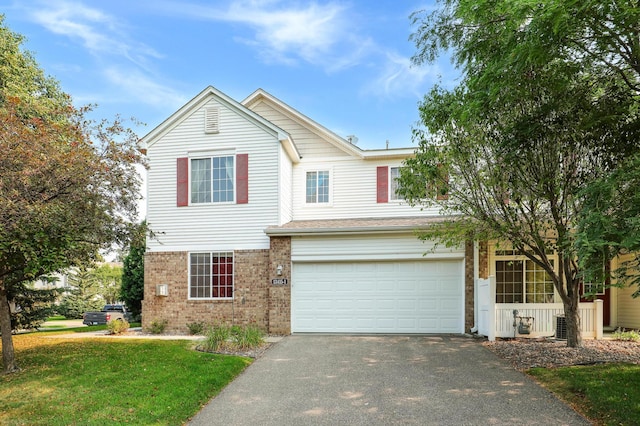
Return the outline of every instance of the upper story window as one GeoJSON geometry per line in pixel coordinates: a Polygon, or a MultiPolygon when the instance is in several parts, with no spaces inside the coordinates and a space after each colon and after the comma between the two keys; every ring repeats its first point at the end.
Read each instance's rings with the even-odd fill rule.
{"type": "Polygon", "coordinates": [[[191,158],[187,157],[177,158],[176,171],[176,203],[178,207],[216,203],[226,203],[247,204],[249,200],[249,157],[246,153],[231,155],[215,154],[205,154],[197,155],[191,158]]]}
{"type": "Polygon", "coordinates": [[[306,174],[306,203],[329,203],[330,183],[330,173],[327,169],[323,171],[308,171],[306,174]]]}
{"type": "Polygon", "coordinates": [[[234,156],[220,156],[200,159],[191,159],[191,204],[202,203],[234,202],[234,156]]]}
{"type": "Polygon", "coordinates": [[[398,180],[400,176],[400,167],[389,167],[389,192],[391,200],[404,200],[404,197],[400,194],[398,192],[400,188],[400,184],[398,180]]]}

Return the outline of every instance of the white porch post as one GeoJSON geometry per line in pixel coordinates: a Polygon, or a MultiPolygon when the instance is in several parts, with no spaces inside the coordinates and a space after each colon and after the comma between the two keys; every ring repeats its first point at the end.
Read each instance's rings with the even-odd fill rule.
{"type": "Polygon", "coordinates": [[[496,302],[495,304],[496,296],[496,280],[495,276],[489,276],[489,290],[488,313],[489,335],[487,336],[489,341],[495,341],[496,335],[496,326],[497,328],[496,319],[496,302]]]}
{"type": "Polygon", "coordinates": [[[594,323],[595,335],[595,339],[598,340],[602,339],[603,335],[603,300],[598,299],[594,301],[595,307],[595,313],[594,317],[595,325],[594,323]]]}

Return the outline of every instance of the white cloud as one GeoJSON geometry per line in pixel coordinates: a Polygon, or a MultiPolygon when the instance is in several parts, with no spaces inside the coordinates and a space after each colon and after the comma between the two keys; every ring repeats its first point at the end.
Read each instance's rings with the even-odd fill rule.
{"type": "Polygon", "coordinates": [[[85,6],[81,3],[62,0],[58,1],[54,0],[43,3],[39,3],[38,7],[31,10],[30,14],[33,20],[55,34],[65,36],[73,40],[78,40],[91,54],[99,56],[106,55],[114,55],[123,57],[139,66],[145,67],[150,57],[157,58],[161,57],[158,52],[146,45],[131,41],[126,32],[115,17],[108,15],[97,9],[85,6]]]}
{"type": "Polygon", "coordinates": [[[127,98],[133,98],[137,101],[156,107],[162,106],[163,109],[173,110],[177,109],[188,101],[188,98],[176,91],[160,84],[143,73],[135,70],[126,70],[116,67],[111,67],[104,70],[104,74],[107,80],[114,85],[120,88],[125,93],[120,97],[127,98]]]}
{"type": "Polygon", "coordinates": [[[245,25],[251,28],[253,32],[252,38],[236,37],[237,40],[255,48],[265,62],[295,65],[301,61],[321,67],[330,72],[350,67],[359,63],[372,43],[367,38],[358,36],[353,30],[353,17],[349,15],[347,6],[342,2],[317,3],[313,2],[302,5],[281,0],[234,0],[226,8],[210,7],[186,3],[158,5],[173,12],[193,18],[235,23],[245,25]]]}
{"type": "Polygon", "coordinates": [[[437,64],[416,66],[411,63],[411,59],[388,51],[385,55],[386,60],[384,64],[383,68],[378,77],[371,82],[365,87],[366,93],[384,97],[393,96],[422,96],[424,93],[424,87],[433,85],[441,76],[441,72],[440,68],[437,64]]]}

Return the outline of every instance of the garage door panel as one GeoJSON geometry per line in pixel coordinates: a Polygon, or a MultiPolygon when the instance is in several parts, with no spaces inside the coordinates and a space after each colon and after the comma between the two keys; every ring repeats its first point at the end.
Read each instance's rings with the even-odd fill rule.
{"type": "Polygon", "coordinates": [[[292,332],[422,333],[459,333],[463,331],[463,288],[462,261],[456,260],[439,261],[300,263],[294,263],[292,281],[292,332]]]}

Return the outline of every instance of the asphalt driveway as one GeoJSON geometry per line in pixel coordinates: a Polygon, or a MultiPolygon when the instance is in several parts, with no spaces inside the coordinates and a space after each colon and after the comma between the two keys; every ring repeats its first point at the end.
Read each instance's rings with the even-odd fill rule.
{"type": "Polygon", "coordinates": [[[494,424],[589,425],[587,421],[520,372],[515,371],[474,339],[460,336],[377,336],[311,335],[287,336],[270,349],[215,398],[191,421],[190,425],[387,425],[391,424],[450,425],[494,424]]]}

